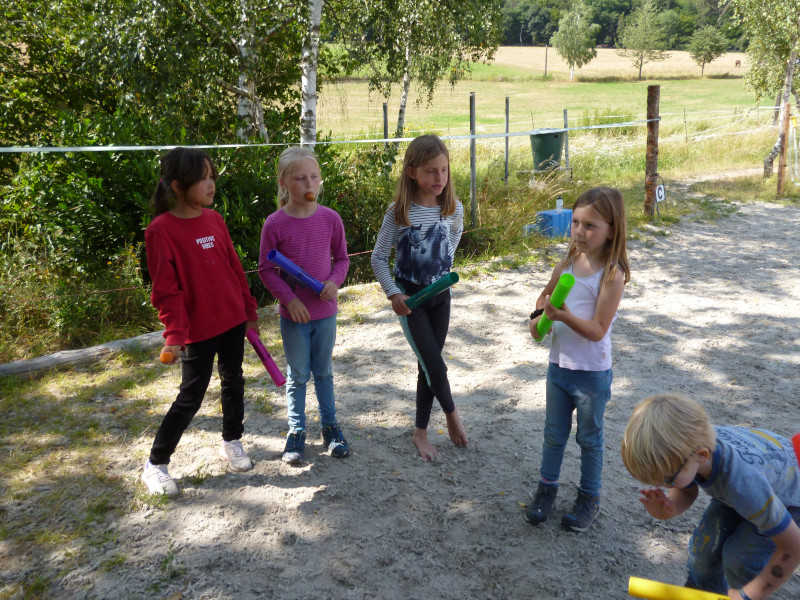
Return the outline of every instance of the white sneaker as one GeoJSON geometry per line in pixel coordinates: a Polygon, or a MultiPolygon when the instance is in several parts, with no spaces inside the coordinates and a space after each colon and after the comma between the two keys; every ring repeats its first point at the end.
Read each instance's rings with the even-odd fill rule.
{"type": "Polygon", "coordinates": [[[170,497],[178,495],[178,487],[168,472],[168,465],[152,465],[148,460],[142,475],[142,479],[151,494],[165,494],[170,497]]]}
{"type": "Polygon", "coordinates": [[[244,450],[240,440],[234,440],[229,442],[224,441],[220,449],[220,456],[224,459],[228,460],[233,471],[247,471],[253,468],[253,464],[251,460],[244,450]]]}

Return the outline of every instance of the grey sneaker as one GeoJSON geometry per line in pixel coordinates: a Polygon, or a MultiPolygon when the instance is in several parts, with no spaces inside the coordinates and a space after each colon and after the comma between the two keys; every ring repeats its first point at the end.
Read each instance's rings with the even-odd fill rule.
{"type": "Polygon", "coordinates": [[[223,441],[222,445],[219,452],[221,457],[229,462],[231,470],[240,472],[252,469],[253,465],[251,460],[244,450],[240,440],[232,440],[231,442],[223,441]]]}
{"type": "Polygon", "coordinates": [[[524,515],[525,520],[533,525],[537,525],[545,521],[550,517],[558,489],[558,483],[548,484],[540,481],[530,509],[524,515]]]}
{"type": "Polygon", "coordinates": [[[142,480],[146,485],[150,494],[165,494],[171,497],[178,495],[178,489],[176,484],[168,472],[168,465],[153,465],[148,461],[145,466],[142,476],[142,480]]]}
{"type": "Polygon", "coordinates": [[[288,434],[284,451],[282,458],[284,462],[292,464],[302,462],[303,458],[306,435],[304,429],[297,429],[295,430],[290,430],[288,434]]]}
{"type": "Polygon", "coordinates": [[[324,444],[334,458],[347,458],[350,454],[349,446],[338,424],[335,423],[331,425],[323,427],[321,431],[324,444]]]}
{"type": "Polygon", "coordinates": [[[561,523],[563,528],[574,532],[583,532],[588,529],[599,513],[600,508],[599,503],[600,499],[599,494],[591,494],[578,488],[578,494],[572,508],[562,519],[561,523]]]}

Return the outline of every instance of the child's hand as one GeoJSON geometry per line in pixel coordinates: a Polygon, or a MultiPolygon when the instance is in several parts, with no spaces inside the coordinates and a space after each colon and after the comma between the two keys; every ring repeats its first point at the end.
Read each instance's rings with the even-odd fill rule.
{"type": "Polygon", "coordinates": [[[541,315],[529,321],[529,330],[532,337],[537,340],[541,340],[538,336],[537,325],[541,318],[541,315]]]}
{"type": "Polygon", "coordinates": [[[246,322],[245,327],[245,333],[249,330],[255,330],[256,334],[260,336],[259,324],[257,320],[255,321],[250,321],[246,322]]]}
{"type": "Polygon", "coordinates": [[[159,357],[160,361],[164,364],[177,364],[180,358],[181,346],[175,345],[165,345],[161,352],[159,357]]]}
{"type": "Polygon", "coordinates": [[[644,506],[648,513],[654,517],[662,520],[672,518],[677,514],[674,502],[666,495],[662,489],[658,488],[639,490],[642,495],[639,499],[644,506]]]}
{"type": "Polygon", "coordinates": [[[310,320],[310,314],[302,301],[298,298],[294,298],[288,303],[286,307],[291,319],[295,322],[300,323],[308,323],[310,320]]]}
{"type": "Polygon", "coordinates": [[[395,313],[399,316],[405,316],[411,313],[411,311],[404,302],[410,297],[402,293],[398,293],[391,296],[389,298],[392,304],[392,307],[395,313]]]}
{"type": "Polygon", "coordinates": [[[337,296],[338,290],[338,286],[331,280],[327,280],[323,282],[324,287],[320,294],[320,299],[327,301],[330,300],[334,300],[337,296]]]}
{"type": "Polygon", "coordinates": [[[567,316],[570,312],[565,301],[560,309],[559,309],[552,305],[550,301],[550,296],[546,296],[544,308],[545,314],[552,322],[560,321],[564,321],[566,314],[567,316]]]}

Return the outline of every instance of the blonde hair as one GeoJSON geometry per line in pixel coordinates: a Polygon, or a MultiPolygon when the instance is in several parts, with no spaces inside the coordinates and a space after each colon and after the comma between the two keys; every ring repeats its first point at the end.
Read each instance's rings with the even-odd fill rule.
{"type": "Polygon", "coordinates": [[[623,464],[634,478],[648,485],[664,485],[664,478],[675,473],[688,458],[702,446],[714,452],[716,444],[716,434],[706,412],[702,406],[687,397],[675,394],[660,394],[648,398],[635,407],[625,431],[621,446],[623,464]]]}
{"type": "MultiPolygon", "coordinates": [[[[605,245],[603,258],[604,268],[603,282],[606,286],[613,280],[618,270],[622,271],[624,278],[624,283],[628,283],[630,279],[630,269],[627,257],[626,246],[626,225],[624,201],[620,192],[616,188],[596,187],[583,192],[576,201],[572,210],[582,207],[591,207],[611,226],[611,237],[605,245]]],[[[569,246],[565,260],[565,264],[571,264],[580,253],[573,241],[569,246]]]]}
{"type": "Polygon", "coordinates": [[[309,159],[313,161],[319,170],[319,164],[316,157],[311,149],[307,146],[293,146],[287,148],[280,154],[277,167],[278,197],[279,208],[285,207],[289,200],[289,190],[280,182],[290,176],[296,164],[304,160],[309,159]]]}
{"type": "Polygon", "coordinates": [[[446,146],[438,136],[432,135],[423,135],[413,139],[406,150],[402,170],[393,199],[394,218],[397,225],[410,226],[408,215],[410,205],[417,195],[417,182],[408,175],[408,168],[416,168],[426,164],[441,155],[446,157],[448,164],[448,180],[442,191],[437,198],[441,207],[441,216],[446,217],[455,213],[457,200],[452,181],[449,153],[446,146]]]}

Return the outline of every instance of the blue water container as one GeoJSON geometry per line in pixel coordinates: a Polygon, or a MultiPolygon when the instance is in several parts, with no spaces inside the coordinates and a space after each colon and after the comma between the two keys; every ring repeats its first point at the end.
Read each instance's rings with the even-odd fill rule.
{"type": "Polygon", "coordinates": [[[569,237],[571,233],[572,209],[554,209],[538,212],[535,224],[537,231],[548,237],[556,238],[569,237]]]}

